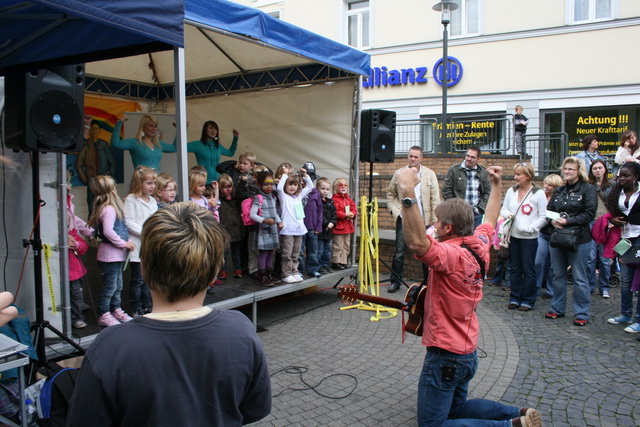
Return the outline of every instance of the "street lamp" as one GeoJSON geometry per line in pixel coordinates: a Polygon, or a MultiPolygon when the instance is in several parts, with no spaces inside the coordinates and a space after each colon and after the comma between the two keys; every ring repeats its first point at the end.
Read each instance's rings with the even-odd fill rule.
{"type": "Polygon", "coordinates": [[[433,10],[441,12],[441,22],[443,26],[443,47],[442,70],[441,76],[442,92],[442,146],[445,151],[447,148],[447,93],[449,76],[448,43],[448,37],[447,26],[450,22],[451,11],[456,10],[459,6],[454,1],[448,0],[443,0],[433,6],[433,10]]]}

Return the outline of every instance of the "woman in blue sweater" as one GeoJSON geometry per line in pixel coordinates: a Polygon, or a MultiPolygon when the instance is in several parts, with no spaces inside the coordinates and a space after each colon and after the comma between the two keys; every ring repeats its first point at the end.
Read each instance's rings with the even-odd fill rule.
{"type": "Polygon", "coordinates": [[[210,181],[215,181],[219,178],[219,174],[216,170],[216,166],[220,163],[220,159],[222,155],[230,157],[234,157],[237,147],[239,132],[235,129],[232,130],[233,138],[231,145],[228,149],[219,144],[219,128],[216,122],[212,121],[208,121],[203,124],[201,139],[187,143],[187,151],[195,154],[196,158],[197,164],[206,168],[208,178],[210,181]]]}
{"type": "Polygon", "coordinates": [[[163,152],[176,153],[176,148],[175,141],[171,144],[159,140],[158,133],[158,121],[153,115],[145,115],[141,117],[138,131],[135,138],[120,140],[120,133],[122,125],[122,121],[118,120],[112,134],[111,145],[115,148],[122,150],[129,150],[131,157],[134,170],[141,166],[145,166],[159,171],[163,152]]]}

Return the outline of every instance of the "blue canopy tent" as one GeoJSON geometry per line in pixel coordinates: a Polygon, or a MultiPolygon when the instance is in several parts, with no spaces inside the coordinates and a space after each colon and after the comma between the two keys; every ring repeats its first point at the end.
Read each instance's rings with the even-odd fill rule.
{"type": "MultiPolygon", "coordinates": [[[[369,73],[369,55],[360,51],[271,17],[255,9],[225,0],[164,0],[161,8],[141,0],[118,1],[98,0],[0,0],[0,76],[14,70],[24,70],[86,62],[86,91],[138,100],[165,100],[176,117],[179,149],[176,173],[180,182],[180,193],[186,194],[187,142],[187,109],[192,123],[199,123],[212,116],[226,124],[236,115],[241,119],[242,141],[249,141],[248,148],[273,162],[277,153],[286,153],[286,159],[299,164],[321,153],[326,171],[331,167],[357,178],[360,76],[369,73]],[[266,129],[264,123],[273,124],[276,129],[266,129]],[[229,99],[239,99],[234,106],[229,99]]],[[[12,222],[9,253],[22,253],[19,243],[29,222],[28,214],[2,218],[12,222]]],[[[29,204],[17,194],[2,202],[21,212],[30,210],[29,204]]],[[[17,282],[20,260],[17,255],[6,270],[10,273],[6,283],[17,282]]],[[[49,240],[57,239],[56,227],[47,227],[45,231],[53,233],[49,240]]],[[[43,199],[53,190],[42,188],[43,199]]]]}

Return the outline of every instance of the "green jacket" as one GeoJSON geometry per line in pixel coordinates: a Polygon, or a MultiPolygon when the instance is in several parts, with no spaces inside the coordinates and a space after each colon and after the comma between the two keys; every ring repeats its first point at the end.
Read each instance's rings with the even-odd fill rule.
{"type": "MultiPolygon", "coordinates": [[[[442,188],[443,199],[446,200],[454,198],[458,198],[465,199],[467,183],[467,177],[465,169],[462,167],[462,163],[458,163],[453,165],[449,170],[445,178],[443,189],[442,188]]],[[[479,188],[480,198],[478,206],[480,213],[484,214],[491,190],[491,183],[485,167],[477,165],[477,176],[480,180],[480,184],[479,188]]]]}

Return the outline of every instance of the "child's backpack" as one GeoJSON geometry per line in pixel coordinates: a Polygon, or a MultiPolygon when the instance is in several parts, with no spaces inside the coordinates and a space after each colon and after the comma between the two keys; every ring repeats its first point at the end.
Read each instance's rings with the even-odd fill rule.
{"type": "MultiPolygon", "coordinates": [[[[241,215],[244,226],[250,226],[256,223],[250,218],[250,214],[251,208],[254,198],[252,197],[246,199],[241,202],[241,215]]],[[[262,215],[262,206],[263,200],[262,196],[258,194],[254,197],[258,197],[259,203],[258,215],[262,215]]]]}

